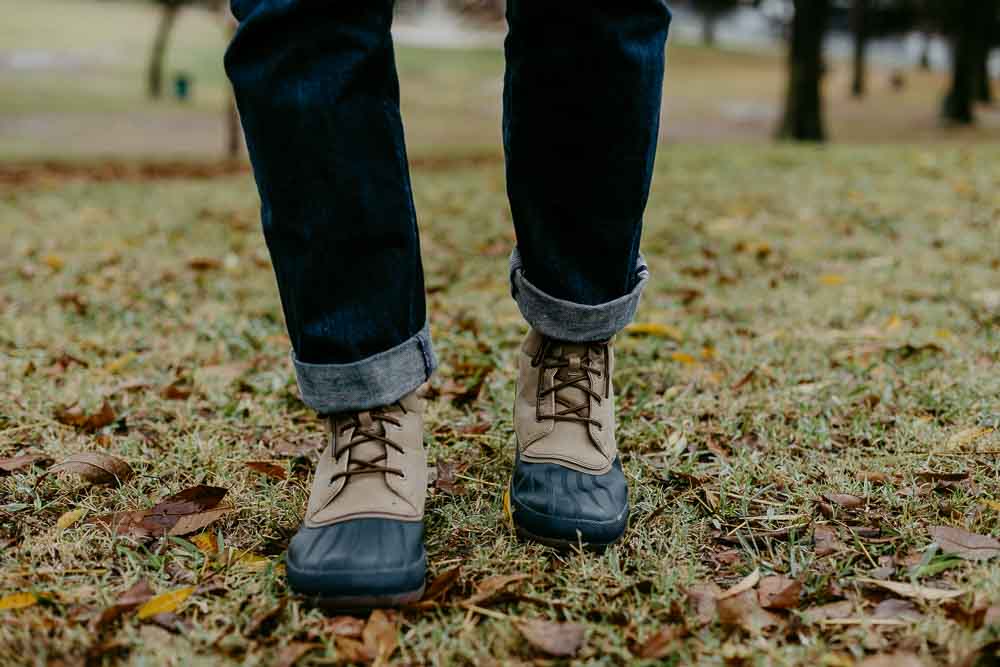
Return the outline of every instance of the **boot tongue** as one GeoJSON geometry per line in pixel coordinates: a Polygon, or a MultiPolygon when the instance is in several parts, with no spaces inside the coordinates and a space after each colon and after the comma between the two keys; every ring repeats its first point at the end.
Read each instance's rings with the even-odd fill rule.
{"type": "MultiPolygon", "coordinates": [[[[590,417],[590,404],[589,395],[579,387],[588,387],[587,371],[582,367],[587,355],[587,347],[583,345],[562,344],[553,351],[553,356],[560,357],[567,361],[567,366],[558,369],[555,375],[554,384],[561,384],[567,381],[580,380],[576,385],[562,388],[555,392],[557,399],[555,410],[559,412],[567,407],[564,403],[576,406],[585,405],[585,408],[568,416],[590,417]]],[[[593,361],[589,364],[593,367],[593,361]]]]}

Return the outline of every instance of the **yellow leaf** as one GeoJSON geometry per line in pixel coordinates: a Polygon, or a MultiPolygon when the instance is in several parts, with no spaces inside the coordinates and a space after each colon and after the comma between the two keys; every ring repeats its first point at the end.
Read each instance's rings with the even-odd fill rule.
{"type": "Polygon", "coordinates": [[[64,267],[65,261],[61,256],[54,254],[46,254],[40,258],[42,262],[54,271],[59,271],[64,267]]]}
{"type": "Polygon", "coordinates": [[[192,537],[190,541],[203,553],[208,554],[215,554],[218,550],[218,544],[215,535],[209,532],[203,532],[192,537]]]}
{"type": "Polygon", "coordinates": [[[117,374],[128,366],[137,356],[135,352],[128,352],[122,356],[108,363],[105,367],[106,371],[113,374],[117,374]]]}
{"type": "Polygon", "coordinates": [[[21,593],[14,593],[0,598],[0,610],[19,609],[31,606],[37,603],[38,599],[33,593],[27,592],[21,593]]]}
{"type": "Polygon", "coordinates": [[[716,359],[716,349],[712,346],[705,346],[702,350],[702,358],[709,361],[716,359]]]}
{"type": "Polygon", "coordinates": [[[679,351],[674,351],[671,355],[671,360],[687,365],[694,365],[698,363],[696,359],[691,355],[687,353],[679,351]]]}
{"type": "Polygon", "coordinates": [[[153,597],[139,608],[136,615],[140,619],[146,619],[158,614],[174,612],[194,591],[195,587],[185,587],[175,590],[166,592],[153,597]]]}
{"type": "Polygon", "coordinates": [[[680,342],[683,340],[683,333],[677,328],[671,325],[656,323],[633,323],[626,327],[626,331],[631,334],[640,335],[646,335],[667,338],[680,342]]]}
{"type": "Polygon", "coordinates": [[[979,427],[978,426],[964,429],[952,435],[945,444],[945,449],[949,451],[964,449],[973,444],[985,436],[991,433],[994,429],[987,427],[979,427]]]}
{"type": "Polygon", "coordinates": [[[988,507],[996,511],[1000,512],[1000,502],[989,500],[983,500],[979,501],[988,507]]]}
{"type": "Polygon", "coordinates": [[[942,328],[936,330],[935,335],[939,338],[944,339],[948,339],[952,337],[952,333],[947,329],[942,328]]]}
{"type": "Polygon", "coordinates": [[[62,514],[57,520],[56,525],[57,529],[64,530],[76,523],[86,512],[86,510],[82,508],[77,508],[79,509],[72,510],[62,514]]]}
{"type": "Polygon", "coordinates": [[[902,325],[902,320],[898,315],[892,314],[888,319],[884,327],[886,330],[890,331],[894,330],[898,328],[902,325]]]}
{"type": "Polygon", "coordinates": [[[266,568],[270,563],[269,559],[263,556],[248,551],[236,554],[232,560],[232,564],[253,571],[260,571],[266,568]]]}
{"type": "Polygon", "coordinates": [[[837,274],[824,274],[819,277],[819,280],[822,284],[830,286],[837,286],[843,284],[845,281],[845,277],[841,275],[837,274]]]}

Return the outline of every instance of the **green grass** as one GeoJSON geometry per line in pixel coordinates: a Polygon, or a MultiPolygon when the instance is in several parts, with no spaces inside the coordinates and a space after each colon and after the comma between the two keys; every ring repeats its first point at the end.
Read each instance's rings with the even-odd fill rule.
{"type": "MultiPolygon", "coordinates": [[[[678,641],[667,664],[849,664],[865,655],[894,649],[916,652],[926,664],[953,662],[997,633],[965,621],[945,604],[917,601],[920,619],[900,625],[824,625],[787,614],[782,628],[754,635],[713,622],[700,627],[683,591],[699,581],[729,586],[754,569],[796,577],[804,583],[800,609],[846,598],[854,619],[867,619],[880,595],[855,581],[888,561],[895,581],[911,581],[907,555],[928,562],[915,582],[964,588],[994,606],[1000,602],[1000,564],[958,562],[927,551],[929,525],[944,524],[997,535],[1000,437],[995,429],[964,445],[955,435],[1000,419],[997,277],[1000,264],[1000,163],[997,148],[699,147],[666,149],[660,154],[643,244],[653,272],[638,320],[677,328],[673,337],[624,334],[617,341],[620,445],[632,489],[633,521],[622,543],[604,554],[562,555],[514,539],[500,504],[513,450],[511,423],[515,350],[525,330],[505,286],[505,253],[512,240],[501,166],[437,163],[414,172],[433,331],[442,365],[436,385],[474,365],[494,366],[477,404],[459,408],[443,397],[429,404],[426,442],[432,459],[460,464],[460,495],[430,490],[426,539],[433,574],[461,565],[461,581],[436,609],[402,611],[396,660],[441,664],[528,660],[537,656],[516,631],[514,619],[542,617],[583,623],[588,634],[579,662],[629,663],[633,646],[667,623],[688,622],[691,634],[678,641]],[[486,604],[488,617],[458,605],[485,576],[520,572],[529,575],[508,599],[486,604]],[[811,538],[820,524],[839,530],[845,550],[819,558],[811,538]],[[864,507],[821,511],[822,493],[855,493],[864,507]],[[956,484],[927,484],[919,471],[966,473],[956,484]],[[888,474],[884,484],[864,480],[860,469],[888,474]],[[858,539],[845,526],[872,529],[858,539]]],[[[318,643],[302,664],[327,664],[341,657],[320,613],[291,600],[270,632],[246,638],[247,623],[286,595],[280,560],[305,504],[310,465],[275,454],[282,444],[320,443],[323,425],[297,401],[277,297],[257,223],[254,187],[246,176],[213,180],[97,183],[59,180],[5,190],[0,197],[0,237],[7,239],[0,265],[0,457],[33,450],[59,460],[76,451],[102,450],[127,460],[139,475],[119,488],[90,487],[75,479],[43,475],[41,467],[0,478],[0,595],[32,590],[40,604],[0,614],[0,663],[43,663],[117,651],[133,664],[161,664],[167,654],[179,664],[269,664],[289,641],[318,643]],[[91,516],[144,507],[197,482],[225,486],[237,511],[213,526],[227,546],[267,557],[264,568],[229,566],[180,540],[139,544],[81,520],[64,531],[54,525],[64,512],[82,508],[91,516]],[[175,635],[130,616],[97,638],[86,623],[141,577],[160,592],[219,575],[223,590],[195,594],[177,611],[191,629],[175,635]],[[56,423],[54,410],[75,400],[93,410],[106,396],[121,417],[119,424],[90,435],[56,423]],[[164,400],[158,390],[179,375],[193,378],[195,392],[188,400],[164,400]],[[275,459],[293,474],[281,483],[248,470],[245,461],[275,459]],[[198,273],[187,264],[193,256],[216,258],[221,266],[198,273]],[[63,353],[87,363],[59,370],[63,353]]]]}

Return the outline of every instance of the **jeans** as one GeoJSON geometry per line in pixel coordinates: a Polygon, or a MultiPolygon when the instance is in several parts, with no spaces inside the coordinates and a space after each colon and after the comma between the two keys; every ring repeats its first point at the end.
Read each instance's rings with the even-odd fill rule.
{"type": "MultiPolygon", "coordinates": [[[[428,331],[419,241],[399,105],[399,88],[391,36],[393,0],[231,0],[240,25],[225,55],[225,67],[234,89],[261,202],[263,231],[272,259],[293,351],[293,361],[304,402],[323,414],[359,410],[392,403],[426,382],[436,365],[428,331]]],[[[642,218],[649,192],[658,135],[666,37],[670,16],[663,0],[592,0],[576,3],[541,0],[509,0],[503,107],[503,136],[508,194],[517,240],[510,264],[511,292],[528,324],[547,336],[570,342],[609,339],[632,320],[648,273],[639,253],[642,218]]]]}

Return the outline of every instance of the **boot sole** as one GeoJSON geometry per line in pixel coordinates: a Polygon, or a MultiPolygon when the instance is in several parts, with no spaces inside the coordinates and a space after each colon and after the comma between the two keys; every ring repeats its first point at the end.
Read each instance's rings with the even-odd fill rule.
{"type": "Polygon", "coordinates": [[[419,601],[424,594],[425,586],[423,583],[418,589],[412,591],[399,593],[374,595],[318,596],[303,596],[304,600],[311,605],[333,613],[346,613],[370,611],[374,609],[402,607],[419,601]]]}

